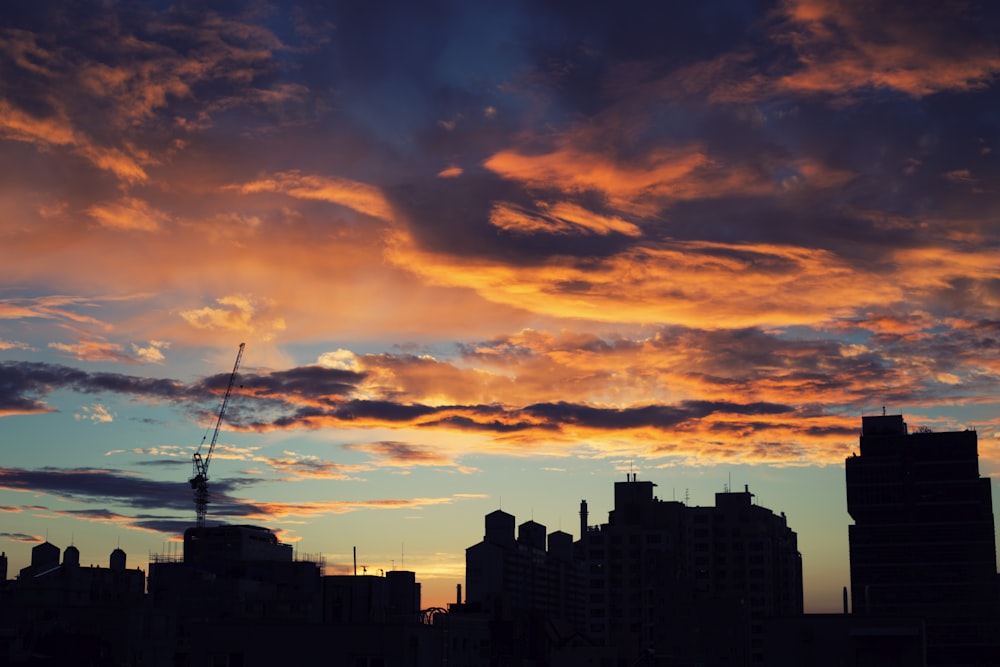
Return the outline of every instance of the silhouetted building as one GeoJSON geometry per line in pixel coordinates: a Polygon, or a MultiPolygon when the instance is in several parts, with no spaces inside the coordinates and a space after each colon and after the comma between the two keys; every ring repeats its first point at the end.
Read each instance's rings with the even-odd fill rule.
{"type": "Polygon", "coordinates": [[[20,570],[19,578],[29,578],[59,567],[60,549],[47,541],[33,547],[31,551],[31,558],[30,565],[20,570]]]}
{"type": "Polygon", "coordinates": [[[442,645],[439,630],[423,624],[420,612],[420,585],[412,571],[392,571],[379,576],[323,576],[321,562],[295,559],[291,545],[281,543],[269,528],[247,525],[222,525],[190,528],[184,533],[184,559],[154,556],[150,565],[148,626],[157,629],[146,637],[144,657],[149,664],[203,666],[225,665],[266,666],[294,660],[304,664],[415,666],[439,664],[442,645]]]}
{"type": "MultiPolygon", "coordinates": [[[[631,477],[625,482],[615,482],[615,506],[606,525],[588,528],[578,546],[587,574],[587,632],[593,639],[616,647],[624,660],[643,660],[648,664],[763,664],[760,619],[776,615],[802,614],[802,571],[795,533],[789,529],[784,516],[752,504],[750,491],[716,494],[716,507],[689,507],[677,501],[662,501],[653,496],[654,483],[631,477]]],[[[581,504],[581,518],[586,514],[586,506],[581,504]]]]}
{"type": "Polygon", "coordinates": [[[183,562],[154,556],[150,564],[149,593],[154,608],[177,609],[183,618],[215,618],[317,622],[322,618],[321,573],[319,563],[293,560],[292,546],[280,543],[274,533],[266,528],[248,525],[195,526],[185,531],[183,562]]]}
{"type": "Polygon", "coordinates": [[[845,614],[806,614],[795,616],[767,618],[763,620],[763,653],[767,667],[925,667],[925,634],[923,620],[914,618],[888,618],[845,614]]]}
{"type": "Polygon", "coordinates": [[[281,543],[273,532],[268,528],[250,525],[220,525],[188,528],[184,534],[184,563],[193,564],[202,562],[265,561],[291,562],[294,558],[291,545],[281,543]]]}
{"type": "Polygon", "coordinates": [[[0,607],[0,662],[36,664],[68,664],[83,657],[93,659],[96,664],[131,664],[134,658],[145,591],[145,574],[139,569],[127,570],[80,565],[80,551],[74,546],[66,547],[60,564],[60,549],[47,541],[32,548],[31,565],[21,569],[17,580],[5,587],[3,603],[0,607]]]}
{"type": "MultiPolygon", "coordinates": [[[[691,507],[654,498],[654,484],[629,475],[628,481],[615,483],[615,504],[605,525],[588,526],[589,511],[585,500],[580,505],[581,540],[571,545],[572,537],[560,531],[549,535],[546,550],[544,527],[531,520],[521,525],[515,541],[513,516],[498,510],[486,516],[484,540],[466,550],[467,603],[453,606],[450,621],[455,628],[463,618],[471,637],[488,621],[490,664],[513,664],[514,660],[534,660],[533,664],[716,665],[764,664],[762,620],[775,615],[802,615],[802,571],[795,533],[788,528],[785,517],[753,504],[750,492],[716,494],[716,507],[691,507]]],[[[487,664],[470,662],[477,653],[461,652],[466,664],[487,664]]]]}
{"type": "Polygon", "coordinates": [[[994,525],[989,478],[979,477],[976,431],[909,433],[901,415],[863,416],[859,454],[846,459],[847,505],[855,524],[849,526],[851,587],[854,615],[922,618],[926,621],[927,664],[969,665],[994,664],[1000,659],[1000,626],[997,618],[1000,593],[997,576],[994,525]]]}
{"type": "Polygon", "coordinates": [[[395,622],[415,623],[420,621],[421,586],[415,579],[415,573],[408,571],[388,571],[384,576],[364,575],[332,575],[323,577],[323,622],[330,624],[361,624],[395,622]]]}
{"type": "Polygon", "coordinates": [[[61,554],[59,548],[45,541],[32,549],[31,565],[22,569],[17,580],[0,585],[0,664],[142,665],[146,667],[270,667],[276,664],[319,664],[374,667],[413,667],[442,664],[446,627],[430,624],[433,615],[421,612],[421,587],[412,571],[394,571],[374,576],[323,577],[321,560],[297,560],[290,545],[282,544],[270,529],[250,525],[192,527],[184,533],[184,555],[151,555],[148,589],[143,571],[127,568],[127,555],[119,548],[110,553],[109,567],[80,566],[80,551],[72,545],[61,554]]]}
{"type": "Polygon", "coordinates": [[[466,550],[466,612],[483,611],[491,624],[491,650],[496,660],[546,660],[551,642],[543,632],[547,624],[566,625],[572,630],[582,623],[581,585],[578,565],[573,560],[572,535],[558,530],[546,536],[546,527],[532,520],[519,525],[516,540],[514,536],[515,517],[498,509],[485,517],[486,533],[482,541],[466,550]]]}

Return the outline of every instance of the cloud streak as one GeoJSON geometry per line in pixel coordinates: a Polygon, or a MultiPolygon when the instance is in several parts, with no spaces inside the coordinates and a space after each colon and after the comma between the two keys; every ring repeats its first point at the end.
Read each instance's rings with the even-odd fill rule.
{"type": "MultiPolygon", "coordinates": [[[[671,327],[641,339],[561,335],[532,331],[462,347],[462,363],[406,354],[351,355],[351,370],[315,365],[279,371],[242,373],[227,421],[227,429],[250,432],[386,429],[416,433],[439,430],[488,438],[474,443],[475,450],[528,456],[542,446],[546,451],[611,456],[618,445],[652,458],[701,456],[703,463],[726,460],[793,464],[838,462],[844,454],[854,415],[870,404],[873,385],[886,397],[918,404],[948,396],[957,401],[997,382],[997,351],[973,338],[987,323],[969,324],[954,338],[928,334],[938,325],[934,319],[899,321],[881,316],[840,325],[865,334],[869,343],[846,344],[835,339],[797,342],[757,329],[708,331],[671,327]],[[893,349],[901,345],[925,351],[902,359],[893,349]],[[548,400],[552,383],[563,386],[562,401],[548,400]],[[741,444],[718,448],[738,431],[741,444]],[[943,351],[958,346],[970,352],[947,355],[943,351]],[[781,438],[782,446],[756,446],[781,438]],[[665,448],[655,443],[673,440],[683,441],[665,448]]],[[[208,421],[229,377],[223,372],[189,384],[167,379],[81,371],[49,364],[0,364],[7,413],[45,411],[45,396],[56,388],[88,393],[108,392],[153,402],[167,402],[208,421]]],[[[466,470],[462,447],[428,449],[405,441],[384,441],[348,447],[372,455],[370,466],[350,466],[290,452],[278,457],[221,448],[216,456],[242,460],[294,478],[347,478],[375,467],[445,466],[466,470]]],[[[140,452],[186,458],[190,452],[166,448],[140,452]]]]}
{"type": "MultiPolygon", "coordinates": [[[[54,516],[66,516],[90,522],[108,523],[136,529],[177,534],[192,524],[179,516],[188,515],[192,499],[186,484],[149,480],[137,475],[114,469],[67,469],[47,467],[33,470],[12,468],[0,468],[0,489],[50,495],[79,504],[101,503],[104,507],[73,507],[50,510],[54,516]],[[150,514],[141,510],[157,510],[158,514],[150,514]]],[[[453,497],[384,498],[349,500],[324,500],[297,502],[283,502],[240,500],[229,494],[240,485],[224,480],[213,480],[210,507],[213,520],[221,519],[265,521],[293,517],[312,517],[327,514],[340,514],[369,509],[416,509],[455,502],[453,497]]],[[[8,534],[8,538],[23,541],[39,541],[31,536],[8,534]]]]}

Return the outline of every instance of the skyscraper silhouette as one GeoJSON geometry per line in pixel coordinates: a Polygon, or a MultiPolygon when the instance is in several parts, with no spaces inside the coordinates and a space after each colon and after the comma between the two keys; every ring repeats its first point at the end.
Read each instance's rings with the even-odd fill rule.
{"type": "Polygon", "coordinates": [[[628,481],[615,483],[615,506],[606,525],[588,527],[579,544],[587,576],[588,632],[593,638],[618,647],[621,656],[662,664],[765,664],[760,648],[760,621],[768,616],[801,614],[803,595],[801,561],[796,534],[788,527],[785,517],[753,503],[750,491],[717,493],[715,507],[691,507],[675,501],[663,501],[654,496],[655,484],[630,475],[628,481]]]}
{"type": "Polygon", "coordinates": [[[934,433],[922,431],[910,434],[901,415],[863,416],[859,454],[845,460],[848,510],[855,523],[849,527],[851,584],[854,613],[875,616],[918,617],[926,620],[927,664],[980,665],[987,654],[1000,661],[997,626],[998,592],[994,527],[989,478],[979,477],[976,431],[934,433]]]}
{"type": "Polygon", "coordinates": [[[802,565],[795,532],[788,526],[785,516],[753,503],[750,491],[716,493],[714,507],[691,507],[676,501],[663,501],[654,496],[655,484],[630,473],[626,481],[614,483],[614,505],[606,523],[591,526],[586,500],[580,504],[581,539],[573,544],[568,533],[552,532],[545,546],[545,527],[531,520],[521,525],[514,539],[515,517],[498,510],[486,516],[484,540],[466,550],[467,604],[452,607],[453,639],[457,636],[462,615],[481,613],[488,619],[490,664],[512,664],[515,660],[544,664],[586,664],[669,665],[768,664],[763,649],[764,620],[777,616],[802,616],[802,565]]]}

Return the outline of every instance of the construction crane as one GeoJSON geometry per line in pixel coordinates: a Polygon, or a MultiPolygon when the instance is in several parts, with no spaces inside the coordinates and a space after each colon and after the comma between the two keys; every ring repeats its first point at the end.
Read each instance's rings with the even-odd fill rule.
{"type": "Polygon", "coordinates": [[[207,432],[197,450],[192,456],[193,470],[193,477],[189,480],[194,493],[194,500],[196,508],[196,524],[199,528],[204,526],[209,502],[208,489],[208,470],[211,459],[220,431],[235,381],[240,362],[245,348],[245,343],[241,343],[236,358],[230,379],[219,410],[216,424],[210,444],[204,457],[202,457],[201,451],[207,437],[207,432]]]}

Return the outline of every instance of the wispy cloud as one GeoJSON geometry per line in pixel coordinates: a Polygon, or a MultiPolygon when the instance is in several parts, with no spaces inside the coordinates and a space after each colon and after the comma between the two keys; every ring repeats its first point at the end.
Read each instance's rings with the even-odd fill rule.
{"type": "Polygon", "coordinates": [[[384,220],[390,220],[392,216],[391,206],[377,187],[356,181],[305,174],[294,171],[280,173],[268,178],[230,187],[246,194],[265,192],[278,192],[297,198],[323,201],[344,206],[360,213],[384,220]]]}
{"type": "MultiPolygon", "coordinates": [[[[601,456],[604,442],[612,438],[652,457],[699,455],[704,463],[715,459],[799,463],[829,463],[841,458],[855,413],[869,404],[875,384],[884,400],[917,403],[950,395],[955,401],[1000,379],[996,351],[973,339],[985,335],[984,323],[953,323],[954,333],[944,337],[935,318],[911,316],[904,320],[875,309],[859,320],[840,320],[837,327],[860,336],[851,344],[833,338],[798,342],[758,329],[708,331],[678,327],[665,328],[639,340],[530,331],[462,346],[462,363],[420,355],[350,355],[351,370],[315,365],[267,373],[243,372],[227,428],[257,432],[331,429],[441,430],[485,436],[498,453],[533,452],[539,444],[551,452],[576,452],[583,442],[601,456]],[[713,443],[730,440],[737,431],[744,447],[720,448],[713,443]],[[550,401],[553,382],[562,387],[562,400],[550,401]],[[675,439],[686,442],[666,448],[647,443],[675,439]],[[902,359],[894,350],[906,344],[912,352],[902,359]],[[939,354],[957,345],[968,351],[958,354],[939,354]],[[755,446],[780,440],[782,445],[755,446]],[[844,411],[823,406],[848,406],[844,411]]],[[[208,418],[229,379],[224,372],[187,385],[172,380],[80,371],[46,364],[0,364],[9,412],[43,410],[45,394],[58,387],[82,392],[112,392],[153,401],[165,401],[208,418]]],[[[371,454],[379,467],[444,466],[465,470],[462,449],[418,446],[409,441],[385,441],[348,446],[371,454]]],[[[220,449],[218,454],[294,477],[348,478],[366,469],[290,453],[284,456],[220,449]]],[[[188,456],[188,452],[162,451],[171,456],[188,456]]]]}
{"type": "MultiPolygon", "coordinates": [[[[55,516],[66,516],[92,522],[109,523],[135,529],[177,533],[192,524],[177,516],[178,511],[187,516],[191,504],[190,489],[184,484],[153,481],[115,469],[62,469],[49,467],[35,470],[0,468],[0,488],[57,496],[81,504],[104,502],[106,507],[72,507],[48,510],[55,516]],[[156,510],[160,514],[153,515],[140,510],[156,510]]],[[[369,509],[416,509],[455,502],[457,497],[380,498],[357,500],[326,500],[291,502],[240,500],[231,495],[234,485],[226,480],[213,480],[211,510],[215,520],[222,518],[265,521],[293,517],[311,517],[327,514],[340,514],[369,509]]],[[[37,541],[30,536],[22,536],[25,541],[37,541]]]]}
{"type": "Polygon", "coordinates": [[[914,6],[902,7],[890,2],[875,2],[864,5],[838,0],[783,0],[769,18],[756,27],[777,47],[785,49],[790,57],[776,61],[763,61],[751,49],[729,52],[686,68],[672,78],[672,83],[688,90],[708,90],[711,101],[729,103],[755,102],[778,96],[797,98],[821,97],[835,104],[856,103],[870,96],[872,91],[888,91],[917,98],[947,91],[960,92],[982,90],[991,85],[1000,73],[1000,53],[995,43],[973,27],[982,19],[974,7],[964,4],[914,6]]]}
{"type": "Polygon", "coordinates": [[[44,541],[43,538],[37,536],[20,533],[0,532],[0,536],[9,540],[17,542],[34,543],[40,543],[44,541]]]}
{"type": "Polygon", "coordinates": [[[166,215],[150,208],[149,204],[136,198],[127,197],[120,201],[95,204],[88,209],[87,213],[102,226],[111,229],[127,231],[158,232],[167,221],[166,215]]]}
{"type": "Polygon", "coordinates": [[[94,423],[109,423],[115,420],[113,416],[103,405],[97,404],[93,406],[83,406],[79,413],[74,414],[74,418],[78,420],[90,421],[94,423]]]}

